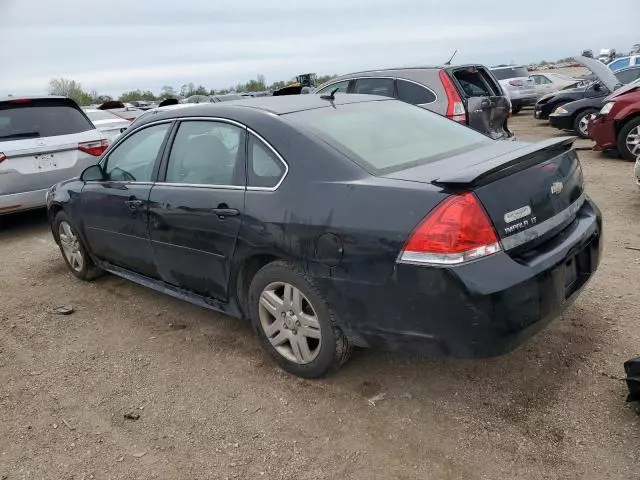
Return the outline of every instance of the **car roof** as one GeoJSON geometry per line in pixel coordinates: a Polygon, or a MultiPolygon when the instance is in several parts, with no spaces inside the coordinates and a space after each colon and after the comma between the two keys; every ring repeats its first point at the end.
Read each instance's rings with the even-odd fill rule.
{"type": "Polygon", "coordinates": [[[70,100],[72,99],[64,96],[50,95],[22,95],[18,96],[0,96],[0,102],[25,99],[34,100],[59,99],[70,100]]]}
{"type": "MultiPolygon", "coordinates": [[[[158,108],[156,113],[163,114],[163,118],[178,118],[182,116],[216,116],[231,108],[237,111],[249,109],[277,115],[285,115],[291,113],[328,107],[332,105],[342,105],[378,101],[394,101],[390,98],[371,95],[349,94],[336,94],[333,101],[324,99],[321,95],[306,94],[308,95],[296,95],[269,97],[257,97],[218,103],[191,104],[188,108],[158,108]]],[[[154,115],[147,116],[143,123],[151,120],[154,115]]]]}

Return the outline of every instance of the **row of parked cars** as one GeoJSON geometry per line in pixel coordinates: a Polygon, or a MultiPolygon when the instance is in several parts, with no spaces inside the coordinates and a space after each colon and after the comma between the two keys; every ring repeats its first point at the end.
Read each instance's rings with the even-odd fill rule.
{"type": "Polygon", "coordinates": [[[596,143],[595,150],[614,150],[626,159],[634,162],[640,153],[638,146],[637,128],[640,123],[637,117],[639,111],[633,104],[637,90],[640,85],[640,64],[615,71],[595,59],[581,58],[582,62],[594,73],[594,78],[575,87],[564,89],[541,97],[534,106],[534,117],[541,120],[548,120],[551,126],[562,130],[574,132],[582,138],[592,138],[596,143]]]}

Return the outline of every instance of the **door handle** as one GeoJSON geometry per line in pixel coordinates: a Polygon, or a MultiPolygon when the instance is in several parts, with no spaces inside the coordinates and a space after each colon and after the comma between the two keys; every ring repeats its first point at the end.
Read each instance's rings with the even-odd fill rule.
{"type": "Polygon", "coordinates": [[[140,200],[135,197],[131,196],[133,197],[129,197],[129,198],[125,203],[131,211],[132,210],[136,210],[143,206],[144,205],[144,201],[140,200]]]}
{"type": "Polygon", "coordinates": [[[221,203],[215,208],[213,208],[210,210],[222,220],[227,217],[238,216],[241,212],[237,209],[229,208],[227,204],[221,203]]]}

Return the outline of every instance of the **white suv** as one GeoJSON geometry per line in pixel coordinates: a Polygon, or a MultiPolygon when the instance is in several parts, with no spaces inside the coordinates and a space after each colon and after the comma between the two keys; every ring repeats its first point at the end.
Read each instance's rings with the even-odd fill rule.
{"type": "Polygon", "coordinates": [[[44,96],[46,97],[12,98],[0,99],[0,214],[16,212],[45,206],[46,201],[45,196],[49,187],[61,181],[77,176],[88,166],[96,163],[108,145],[107,141],[73,100],[63,97],[44,96]]]}
{"type": "Polygon", "coordinates": [[[490,69],[492,74],[497,78],[502,88],[508,96],[511,102],[513,114],[517,114],[525,106],[535,105],[538,97],[535,87],[535,82],[530,76],[526,66],[507,66],[505,67],[495,67],[490,69]]]}

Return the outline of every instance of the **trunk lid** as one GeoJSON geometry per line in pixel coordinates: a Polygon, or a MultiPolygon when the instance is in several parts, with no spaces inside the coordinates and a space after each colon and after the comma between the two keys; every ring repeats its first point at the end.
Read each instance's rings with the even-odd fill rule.
{"type": "Polygon", "coordinates": [[[466,107],[468,119],[468,125],[475,130],[483,133],[493,139],[507,138],[510,134],[506,126],[510,111],[510,103],[499,84],[486,68],[481,66],[464,66],[462,67],[451,67],[446,70],[453,81],[466,107]]]}
{"type": "Polygon", "coordinates": [[[573,221],[584,200],[583,175],[577,155],[571,148],[574,137],[565,137],[532,144],[513,142],[497,142],[464,154],[390,174],[386,177],[402,180],[429,183],[442,187],[448,192],[473,191],[481,201],[496,229],[505,250],[518,252],[532,248],[555,235],[573,221]]]}

